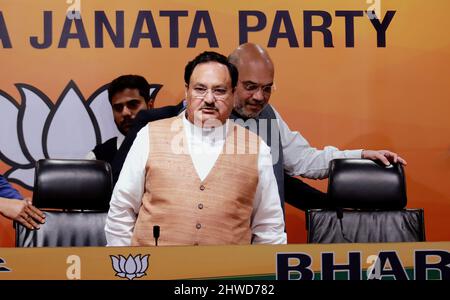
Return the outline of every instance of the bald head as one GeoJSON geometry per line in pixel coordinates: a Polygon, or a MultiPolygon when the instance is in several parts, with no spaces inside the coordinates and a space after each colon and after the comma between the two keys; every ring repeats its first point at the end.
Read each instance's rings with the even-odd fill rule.
{"type": "Polygon", "coordinates": [[[241,45],[237,48],[230,54],[228,58],[230,62],[234,64],[238,69],[241,67],[246,67],[249,65],[253,65],[260,64],[264,66],[267,70],[271,72],[273,77],[274,69],[273,63],[269,55],[266,50],[259,45],[251,43],[246,43],[241,45]]]}
{"type": "Polygon", "coordinates": [[[267,51],[260,46],[252,43],[247,43],[241,45],[230,54],[228,60],[236,66],[239,72],[239,81],[237,86],[235,95],[234,108],[241,116],[249,118],[258,116],[267,104],[270,98],[272,90],[274,75],[274,65],[267,51]]]}

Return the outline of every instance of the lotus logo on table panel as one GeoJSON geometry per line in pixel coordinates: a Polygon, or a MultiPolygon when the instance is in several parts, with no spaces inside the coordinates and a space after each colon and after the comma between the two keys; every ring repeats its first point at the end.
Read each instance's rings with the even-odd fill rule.
{"type": "Polygon", "coordinates": [[[121,255],[116,256],[110,255],[112,263],[113,268],[116,273],[115,276],[122,278],[126,278],[130,280],[137,278],[143,277],[143,276],[147,275],[146,270],[148,269],[149,261],[148,263],[149,254],[142,256],[139,254],[135,256],[129,254],[127,258],[121,255]]]}

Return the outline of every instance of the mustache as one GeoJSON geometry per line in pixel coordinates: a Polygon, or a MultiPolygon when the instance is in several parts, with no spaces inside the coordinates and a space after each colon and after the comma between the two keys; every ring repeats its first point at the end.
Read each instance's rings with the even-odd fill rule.
{"type": "Polygon", "coordinates": [[[214,105],[216,104],[209,105],[205,104],[207,105],[202,105],[200,109],[200,110],[207,109],[215,109],[213,110],[218,111],[218,108],[214,105]]]}
{"type": "Polygon", "coordinates": [[[252,105],[256,106],[263,107],[268,103],[268,101],[260,100],[250,99],[245,103],[248,105],[252,105]]]}
{"type": "Polygon", "coordinates": [[[265,103],[259,102],[249,101],[248,103],[249,105],[260,106],[260,107],[264,106],[265,103]]]}
{"type": "Polygon", "coordinates": [[[134,120],[132,119],[126,119],[122,121],[121,126],[130,126],[134,124],[134,120]]]}

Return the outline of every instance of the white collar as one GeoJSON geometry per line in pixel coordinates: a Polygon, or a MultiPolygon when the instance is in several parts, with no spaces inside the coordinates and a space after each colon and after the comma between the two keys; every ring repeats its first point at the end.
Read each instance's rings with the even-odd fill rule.
{"type": "Polygon", "coordinates": [[[192,123],[186,118],[186,115],[183,111],[183,124],[186,131],[188,137],[191,137],[197,141],[202,141],[209,143],[209,144],[214,143],[223,142],[226,138],[226,136],[229,130],[230,124],[229,120],[227,119],[226,123],[221,126],[217,127],[207,128],[197,126],[192,123]]]}
{"type": "Polygon", "coordinates": [[[125,138],[125,136],[123,134],[119,132],[117,138],[117,149],[119,149],[123,142],[125,138]]]}

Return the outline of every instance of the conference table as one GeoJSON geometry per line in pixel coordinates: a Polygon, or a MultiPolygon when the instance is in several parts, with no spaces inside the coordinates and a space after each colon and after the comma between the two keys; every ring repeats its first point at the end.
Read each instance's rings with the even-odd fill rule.
{"type": "Polygon", "coordinates": [[[348,279],[353,280],[380,279],[450,279],[450,242],[421,242],[420,243],[326,244],[251,245],[239,246],[168,246],[146,247],[98,247],[46,248],[0,248],[0,280],[15,280],[19,279],[34,280],[46,279],[51,280],[154,280],[209,279],[302,280],[348,279]]]}

